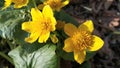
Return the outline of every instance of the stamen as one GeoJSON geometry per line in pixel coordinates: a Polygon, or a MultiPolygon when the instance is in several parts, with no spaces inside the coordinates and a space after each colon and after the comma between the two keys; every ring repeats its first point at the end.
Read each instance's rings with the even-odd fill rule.
{"type": "Polygon", "coordinates": [[[80,50],[80,51],[88,48],[91,47],[93,37],[92,39],[92,35],[89,34],[91,33],[84,31],[78,31],[80,32],[75,32],[73,36],[72,37],[73,42],[74,46],[75,49],[80,50]]]}

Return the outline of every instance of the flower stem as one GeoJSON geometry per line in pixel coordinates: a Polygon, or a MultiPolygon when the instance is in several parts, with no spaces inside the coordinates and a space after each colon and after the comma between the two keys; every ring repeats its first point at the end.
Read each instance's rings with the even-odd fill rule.
{"type": "Polygon", "coordinates": [[[17,46],[13,44],[8,40],[7,39],[7,43],[8,43],[11,50],[15,48],[17,46]]]}
{"type": "Polygon", "coordinates": [[[12,59],[2,52],[0,52],[0,56],[1,56],[7,60],[12,64],[14,65],[14,64],[12,60],[12,59]]]}
{"type": "Polygon", "coordinates": [[[37,7],[35,0],[32,0],[32,1],[34,5],[34,7],[37,7]]]}

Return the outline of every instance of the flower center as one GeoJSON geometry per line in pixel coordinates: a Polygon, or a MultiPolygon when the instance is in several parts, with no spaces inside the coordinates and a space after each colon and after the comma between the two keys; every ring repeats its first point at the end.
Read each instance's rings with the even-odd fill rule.
{"type": "Polygon", "coordinates": [[[73,36],[72,37],[74,48],[81,51],[82,50],[84,50],[90,47],[91,47],[92,42],[93,43],[92,39],[93,39],[92,35],[88,32],[84,31],[78,31],[80,32],[75,32],[73,36]]]}
{"type": "MultiPolygon", "coordinates": [[[[43,21],[42,26],[42,30],[50,31],[51,25],[50,26],[51,20],[48,18],[47,18],[43,21]]],[[[40,25],[41,25],[41,24],[40,23],[40,25]]]]}

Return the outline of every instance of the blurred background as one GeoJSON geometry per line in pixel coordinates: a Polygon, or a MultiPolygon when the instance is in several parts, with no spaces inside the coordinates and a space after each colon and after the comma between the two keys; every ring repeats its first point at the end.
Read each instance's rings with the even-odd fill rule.
{"type": "MultiPolygon", "coordinates": [[[[69,4],[70,5],[65,6],[63,9],[65,12],[74,17],[74,19],[78,21],[80,24],[89,19],[92,19],[94,23],[95,28],[94,33],[94,34],[99,36],[103,39],[105,43],[101,50],[98,51],[95,55],[89,62],[90,62],[89,66],[84,65],[84,68],[116,68],[120,68],[120,0],[71,0],[69,4]]],[[[10,47],[7,45],[10,45],[9,42],[2,38],[0,38],[0,51],[4,52],[6,54],[10,51],[10,47]]],[[[5,55],[0,52],[0,68],[14,68],[13,65],[8,62],[3,56],[5,57],[5,55]]],[[[60,67],[63,68],[81,68],[79,67],[82,66],[75,62],[70,62],[70,65],[68,61],[65,62],[67,62],[66,67],[64,65],[60,67]]],[[[0,6],[4,5],[0,3],[0,6]]]]}

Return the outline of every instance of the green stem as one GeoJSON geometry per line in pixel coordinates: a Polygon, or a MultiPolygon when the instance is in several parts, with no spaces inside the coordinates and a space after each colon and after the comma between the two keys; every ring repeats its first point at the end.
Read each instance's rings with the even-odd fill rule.
{"type": "Polygon", "coordinates": [[[35,0],[32,0],[32,1],[34,5],[34,7],[37,7],[35,0]]]}
{"type": "Polygon", "coordinates": [[[8,39],[7,42],[8,43],[11,50],[15,48],[16,46],[12,44],[8,39]]]}
{"type": "Polygon", "coordinates": [[[0,56],[1,56],[7,60],[13,65],[15,64],[13,62],[12,59],[2,52],[0,52],[0,56]]]}

